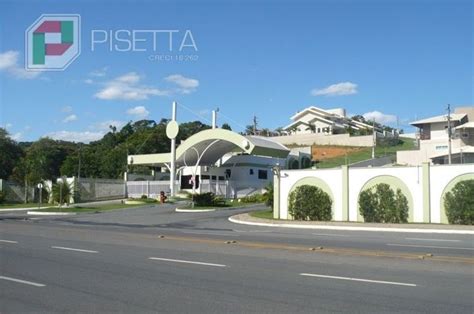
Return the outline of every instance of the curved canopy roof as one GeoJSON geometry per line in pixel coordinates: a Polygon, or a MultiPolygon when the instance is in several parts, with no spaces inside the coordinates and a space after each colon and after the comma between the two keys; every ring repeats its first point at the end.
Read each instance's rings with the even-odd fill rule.
{"type": "MultiPolygon", "coordinates": [[[[217,128],[202,131],[193,135],[179,145],[176,150],[176,164],[179,166],[192,166],[197,164],[202,165],[213,165],[224,155],[231,152],[240,152],[253,155],[282,158],[286,158],[290,151],[286,147],[267,138],[255,136],[244,136],[232,131],[217,128]]],[[[128,156],[128,164],[141,165],[161,165],[171,163],[171,153],[164,153],[162,154],[155,154],[133,155],[128,156]]]]}

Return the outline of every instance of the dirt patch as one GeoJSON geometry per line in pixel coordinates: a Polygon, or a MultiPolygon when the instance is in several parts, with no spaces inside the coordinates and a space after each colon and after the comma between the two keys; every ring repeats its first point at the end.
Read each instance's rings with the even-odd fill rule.
{"type": "Polygon", "coordinates": [[[360,147],[351,147],[337,146],[313,145],[311,149],[312,153],[312,156],[313,160],[323,160],[336,157],[344,156],[347,154],[364,150],[364,148],[360,147]]]}

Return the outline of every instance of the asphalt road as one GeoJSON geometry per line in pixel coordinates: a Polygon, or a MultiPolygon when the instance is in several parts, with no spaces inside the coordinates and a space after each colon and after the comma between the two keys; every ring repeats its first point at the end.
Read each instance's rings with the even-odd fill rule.
{"type": "Polygon", "coordinates": [[[411,313],[472,313],[474,309],[474,254],[473,236],[362,232],[299,230],[248,226],[229,223],[227,217],[244,210],[228,210],[210,213],[174,213],[172,207],[149,207],[71,217],[23,219],[22,214],[0,214],[0,313],[46,312],[121,313],[323,313],[341,312],[364,313],[400,312],[411,313]]]}

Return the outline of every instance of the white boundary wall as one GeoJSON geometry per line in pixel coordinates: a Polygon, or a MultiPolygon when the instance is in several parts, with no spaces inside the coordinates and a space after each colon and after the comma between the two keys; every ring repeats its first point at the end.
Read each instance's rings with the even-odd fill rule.
{"type": "Polygon", "coordinates": [[[333,203],[333,221],[364,221],[358,210],[358,200],[360,192],[369,186],[379,183],[388,183],[395,189],[400,188],[407,197],[410,209],[409,222],[422,223],[448,223],[442,203],[445,193],[451,189],[456,182],[466,179],[474,179],[474,164],[430,166],[427,162],[420,166],[357,168],[349,168],[345,166],[336,169],[282,170],[279,180],[275,175],[275,197],[274,218],[291,219],[288,210],[288,196],[295,186],[299,184],[309,184],[318,186],[331,194],[333,203]]]}

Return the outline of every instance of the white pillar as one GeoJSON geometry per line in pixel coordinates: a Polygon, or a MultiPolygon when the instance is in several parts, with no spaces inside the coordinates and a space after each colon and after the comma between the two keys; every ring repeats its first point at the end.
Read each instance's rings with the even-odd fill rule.
{"type": "Polygon", "coordinates": [[[216,127],[216,110],[212,110],[212,129],[215,129],[216,127]]]}
{"type": "MultiPolygon", "coordinates": [[[[175,196],[175,190],[176,170],[176,139],[174,138],[172,139],[171,140],[171,157],[170,178],[170,192],[171,196],[175,196]]],[[[177,102],[176,104],[175,100],[172,104],[172,121],[176,121],[177,102]]]]}

